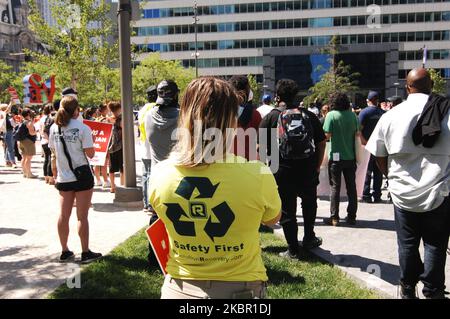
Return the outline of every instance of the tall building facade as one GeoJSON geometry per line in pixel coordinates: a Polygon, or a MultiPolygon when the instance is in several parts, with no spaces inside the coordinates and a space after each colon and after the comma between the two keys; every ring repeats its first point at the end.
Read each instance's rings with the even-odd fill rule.
{"type": "Polygon", "coordinates": [[[295,78],[305,93],[320,77],[319,64],[327,68],[327,56],[321,53],[333,35],[337,35],[341,44],[339,58],[352,65],[353,70],[361,74],[359,80],[362,93],[370,89],[378,89],[386,96],[402,93],[405,76],[410,69],[422,65],[424,48],[427,55],[426,67],[435,68],[446,78],[450,78],[450,0],[308,0],[286,1],[251,0],[197,0],[198,24],[194,25],[194,1],[184,0],[144,1],[142,18],[134,24],[135,35],[131,41],[143,52],[160,52],[163,59],[181,60],[185,66],[195,66],[195,51],[197,42],[199,74],[228,76],[236,74],[255,74],[267,92],[273,91],[277,80],[284,77],[295,78]],[[194,35],[197,28],[198,42],[194,35]]]}
{"type": "Polygon", "coordinates": [[[36,0],[36,3],[40,12],[41,12],[42,17],[48,25],[53,26],[57,23],[56,22],[54,18],[52,16],[51,8],[51,4],[49,0],[36,0]]]}
{"type": "Polygon", "coordinates": [[[25,55],[22,51],[26,48],[35,51],[44,51],[43,46],[36,41],[34,36],[28,28],[27,15],[28,17],[29,8],[25,0],[0,0],[0,59],[12,66],[14,71],[18,72],[21,61],[22,63],[25,59],[25,55]]]}

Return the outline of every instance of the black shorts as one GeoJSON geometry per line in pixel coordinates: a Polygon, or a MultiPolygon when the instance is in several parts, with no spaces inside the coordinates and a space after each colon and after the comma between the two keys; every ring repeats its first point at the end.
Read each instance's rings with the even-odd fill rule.
{"type": "Polygon", "coordinates": [[[110,167],[109,171],[110,173],[123,172],[123,151],[121,150],[118,151],[113,153],[108,154],[110,155],[110,167]]]}
{"type": "Polygon", "coordinates": [[[56,183],[55,188],[61,192],[70,192],[74,191],[75,192],[79,192],[89,190],[93,188],[94,186],[94,179],[92,176],[92,180],[80,182],[79,181],[63,183],[56,183]]]}

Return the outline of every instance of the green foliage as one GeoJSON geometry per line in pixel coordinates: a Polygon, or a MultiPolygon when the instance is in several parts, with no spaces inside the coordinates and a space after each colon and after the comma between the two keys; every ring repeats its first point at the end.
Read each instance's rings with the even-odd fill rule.
{"type": "Polygon", "coordinates": [[[0,60],[0,102],[3,103],[9,103],[10,99],[10,96],[8,92],[8,87],[12,86],[12,83],[15,77],[15,75],[12,71],[12,67],[6,64],[4,61],[0,60]]]}
{"type": "MultiPolygon", "coordinates": [[[[80,289],[70,289],[64,284],[54,291],[48,298],[57,299],[127,298],[152,299],[158,299],[164,279],[158,267],[152,267],[147,264],[148,242],[143,229],[115,249],[101,260],[83,268],[81,276],[82,280],[82,285],[80,289]]],[[[261,237],[262,257],[269,277],[268,290],[268,298],[277,299],[296,299],[300,298],[317,299],[343,298],[354,299],[367,299],[380,298],[377,294],[372,291],[360,287],[332,265],[326,263],[313,256],[309,256],[304,260],[298,261],[288,260],[277,255],[287,247],[284,241],[272,234],[262,233],[261,237]]]]}
{"type": "Polygon", "coordinates": [[[330,67],[327,72],[323,74],[319,82],[309,89],[310,94],[304,99],[305,106],[312,104],[317,99],[323,101],[324,103],[328,103],[328,99],[331,94],[337,92],[348,93],[346,94],[352,93],[358,90],[358,81],[355,79],[360,76],[360,73],[351,73],[351,66],[346,64],[342,61],[337,61],[337,55],[339,52],[339,42],[338,37],[333,36],[328,46],[323,49],[322,53],[330,55],[328,60],[330,67]]]}
{"type": "Polygon", "coordinates": [[[428,73],[429,72],[434,84],[433,87],[433,93],[440,94],[445,94],[447,90],[446,81],[441,75],[439,72],[434,69],[428,69],[428,73]]]}
{"type": "Polygon", "coordinates": [[[164,79],[170,79],[176,82],[180,90],[180,97],[182,97],[188,84],[195,78],[195,71],[191,68],[187,69],[183,67],[179,61],[171,61],[161,60],[159,53],[151,53],[145,57],[137,67],[133,71],[133,91],[134,103],[140,105],[144,105],[147,101],[146,89],[152,85],[156,85],[164,79]]]}
{"type": "Polygon", "coordinates": [[[58,91],[65,87],[71,86],[79,92],[79,99],[82,105],[91,104],[97,104],[107,99],[112,98],[116,99],[119,95],[119,87],[117,83],[118,73],[112,66],[118,61],[118,44],[106,41],[112,37],[112,22],[109,16],[110,7],[105,0],[50,0],[53,15],[56,19],[56,26],[46,24],[37,8],[35,0],[29,1],[32,13],[29,17],[30,27],[40,40],[47,45],[50,55],[27,51],[33,58],[33,62],[25,64],[21,72],[25,74],[37,70],[40,75],[56,75],[56,80],[58,91]],[[75,26],[70,23],[73,11],[69,5],[76,4],[80,9],[80,24],[75,26]]]}
{"type": "Polygon", "coordinates": [[[263,89],[262,84],[257,82],[256,77],[257,76],[252,75],[248,75],[248,78],[251,89],[252,90],[254,95],[253,100],[253,104],[257,105],[261,104],[262,94],[263,93],[262,90],[263,89]]]}

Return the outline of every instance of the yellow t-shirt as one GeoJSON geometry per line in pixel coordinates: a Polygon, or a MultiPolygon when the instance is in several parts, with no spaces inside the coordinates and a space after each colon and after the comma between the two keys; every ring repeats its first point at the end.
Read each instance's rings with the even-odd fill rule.
{"type": "Polygon", "coordinates": [[[152,170],[149,194],[149,201],[166,226],[170,241],[170,255],[166,270],[172,277],[181,279],[235,281],[267,281],[266,269],[263,264],[261,254],[259,230],[261,222],[269,221],[277,217],[281,209],[281,201],[279,197],[275,180],[268,167],[257,161],[242,163],[235,163],[237,156],[229,154],[226,161],[194,168],[177,167],[170,159],[159,163],[152,170]]]}

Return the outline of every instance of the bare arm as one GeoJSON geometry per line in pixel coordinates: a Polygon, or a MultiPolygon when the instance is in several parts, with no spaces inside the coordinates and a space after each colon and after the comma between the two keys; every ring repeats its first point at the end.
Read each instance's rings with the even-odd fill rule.
{"type": "Polygon", "coordinates": [[[387,161],[388,157],[376,157],[376,162],[378,167],[384,176],[388,177],[388,165],[387,161]]]}
{"type": "Polygon", "coordinates": [[[262,222],[262,224],[268,226],[272,226],[274,225],[280,220],[281,216],[281,211],[278,215],[278,216],[271,220],[264,222],[262,222]]]}
{"type": "Polygon", "coordinates": [[[93,148],[88,148],[84,149],[84,151],[87,157],[91,159],[95,156],[95,148],[91,147],[93,148]]]}
{"type": "Polygon", "coordinates": [[[326,146],[326,140],[325,140],[321,142],[320,142],[317,147],[317,154],[318,158],[317,167],[317,172],[320,172],[320,168],[322,164],[324,157],[326,146]]]}
{"type": "Polygon", "coordinates": [[[36,132],[33,121],[31,120],[27,125],[28,130],[31,136],[35,136],[36,134],[36,132]]]}

